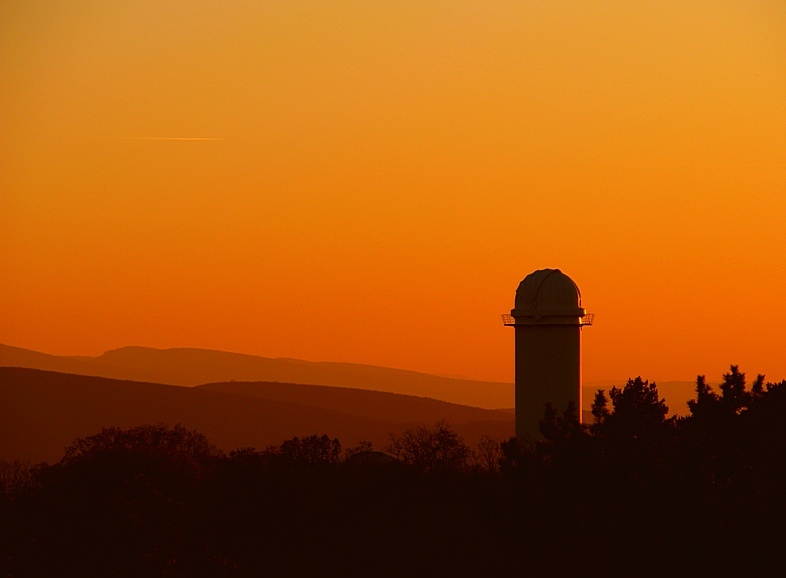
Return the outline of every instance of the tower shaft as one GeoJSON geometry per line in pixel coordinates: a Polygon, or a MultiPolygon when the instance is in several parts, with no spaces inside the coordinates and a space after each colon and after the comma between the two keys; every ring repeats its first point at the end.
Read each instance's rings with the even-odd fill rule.
{"type": "Polygon", "coordinates": [[[516,435],[519,439],[538,439],[542,437],[540,433],[540,423],[544,416],[546,403],[550,403],[560,413],[565,410],[570,402],[574,403],[578,413],[581,409],[581,328],[578,324],[566,325],[517,325],[515,327],[515,379],[516,435]]]}

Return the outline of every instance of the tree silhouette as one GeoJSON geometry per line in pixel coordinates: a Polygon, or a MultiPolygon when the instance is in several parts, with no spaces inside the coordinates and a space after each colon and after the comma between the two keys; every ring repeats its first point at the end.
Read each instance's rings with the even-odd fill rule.
{"type": "Polygon", "coordinates": [[[503,457],[503,452],[500,441],[484,434],[479,441],[474,455],[474,459],[477,464],[482,470],[494,473],[498,472],[500,468],[500,461],[503,457]]]}
{"type": "Polygon", "coordinates": [[[203,537],[190,535],[192,514],[198,506],[203,480],[211,475],[222,455],[203,434],[178,425],[173,428],[162,425],[145,425],[128,429],[105,428],[100,433],[77,440],[66,449],[66,455],[58,464],[41,468],[38,477],[38,488],[27,498],[31,505],[24,511],[25,531],[41,554],[28,561],[29,569],[21,575],[104,575],[127,576],[164,575],[222,576],[224,559],[220,553],[207,549],[203,537]]]}
{"type": "Polygon", "coordinates": [[[196,461],[208,460],[222,455],[221,451],[210,443],[207,437],[196,431],[187,429],[179,423],[172,428],[162,424],[157,425],[144,425],[128,429],[123,429],[114,427],[102,429],[100,433],[75,440],[65,451],[63,463],[67,464],[81,461],[105,454],[121,452],[139,454],[144,453],[196,461]]]}
{"type": "Polygon", "coordinates": [[[659,398],[657,386],[654,382],[650,384],[648,380],[643,380],[640,376],[633,379],[629,379],[623,388],[612,387],[609,393],[612,402],[613,410],[604,420],[605,424],[603,431],[610,436],[633,438],[646,438],[655,436],[661,431],[669,411],[664,399],[659,398]]]}
{"type": "Polygon", "coordinates": [[[719,399],[717,395],[712,391],[712,387],[707,384],[706,379],[704,375],[697,375],[695,391],[697,399],[688,401],[689,410],[694,416],[699,415],[705,415],[710,412],[715,411],[719,399]]]}
{"type": "Polygon", "coordinates": [[[609,414],[608,404],[608,400],[603,389],[599,389],[596,393],[591,408],[591,412],[594,417],[594,423],[591,428],[594,433],[602,429],[609,414]]]}
{"type": "Polygon", "coordinates": [[[450,427],[448,423],[443,420],[436,423],[433,428],[421,426],[406,430],[399,435],[390,434],[391,443],[385,450],[400,461],[411,465],[421,472],[428,472],[449,470],[460,471],[467,467],[470,451],[460,436],[450,427]]]}
{"type": "Polygon", "coordinates": [[[281,444],[277,451],[278,455],[288,461],[318,466],[338,463],[341,455],[341,442],[336,438],[331,438],[324,434],[320,436],[313,435],[300,438],[296,437],[285,441],[281,444]]]}
{"type": "Polygon", "coordinates": [[[579,420],[578,411],[575,402],[570,401],[561,416],[550,402],[546,404],[544,412],[544,418],[540,423],[540,430],[546,440],[553,442],[558,442],[573,439],[584,435],[584,429],[579,420]]]}
{"type": "Polygon", "coordinates": [[[756,379],[752,385],[751,390],[752,397],[759,397],[763,394],[764,390],[765,380],[765,375],[761,374],[758,374],[756,379]]]}
{"type": "Polygon", "coordinates": [[[30,462],[23,460],[16,459],[12,461],[0,461],[0,497],[6,497],[12,499],[33,487],[36,468],[30,462]]]}
{"type": "Polygon", "coordinates": [[[740,372],[737,365],[731,365],[729,373],[723,374],[723,381],[720,386],[722,394],[721,399],[725,406],[735,413],[739,413],[747,406],[748,396],[745,389],[746,385],[746,378],[745,373],[740,372]]]}

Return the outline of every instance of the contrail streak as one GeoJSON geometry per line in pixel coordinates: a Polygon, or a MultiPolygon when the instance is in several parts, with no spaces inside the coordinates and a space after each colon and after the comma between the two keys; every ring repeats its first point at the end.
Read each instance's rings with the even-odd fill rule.
{"type": "Polygon", "coordinates": [[[228,140],[227,138],[219,137],[164,137],[142,136],[132,137],[116,137],[114,138],[125,140],[147,140],[170,141],[217,141],[228,140]]]}

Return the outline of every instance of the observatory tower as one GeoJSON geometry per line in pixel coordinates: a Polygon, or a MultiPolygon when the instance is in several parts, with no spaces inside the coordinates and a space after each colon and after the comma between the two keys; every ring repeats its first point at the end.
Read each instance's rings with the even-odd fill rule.
{"type": "Polygon", "coordinates": [[[515,402],[516,436],[520,439],[530,438],[535,439],[541,438],[539,423],[543,418],[546,403],[551,403],[558,412],[564,411],[570,401],[575,402],[579,417],[581,413],[581,327],[592,324],[594,316],[582,308],[580,291],[575,283],[558,269],[543,269],[531,273],[520,283],[516,292],[515,306],[510,315],[503,315],[504,324],[515,328],[515,402]]]}

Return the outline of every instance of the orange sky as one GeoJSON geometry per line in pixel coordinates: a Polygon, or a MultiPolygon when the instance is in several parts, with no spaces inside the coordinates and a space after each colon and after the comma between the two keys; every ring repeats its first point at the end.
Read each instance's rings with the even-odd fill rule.
{"type": "Polygon", "coordinates": [[[206,347],[262,355],[359,362],[485,379],[513,380],[513,331],[501,325],[520,279],[536,268],[559,267],[578,283],[597,324],[584,332],[585,381],[641,376],[659,381],[707,375],[714,382],[731,362],[779,381],[786,376],[786,3],[779,0],[715,1],[507,1],[177,2],[25,1],[0,6],[0,342],[57,354],[94,354],[124,345],[206,347]],[[218,140],[159,140],[150,137],[208,137],[218,140]]]}

